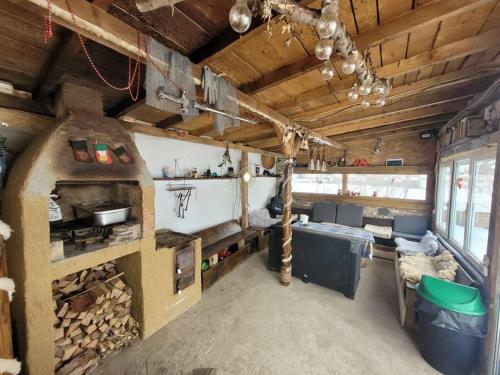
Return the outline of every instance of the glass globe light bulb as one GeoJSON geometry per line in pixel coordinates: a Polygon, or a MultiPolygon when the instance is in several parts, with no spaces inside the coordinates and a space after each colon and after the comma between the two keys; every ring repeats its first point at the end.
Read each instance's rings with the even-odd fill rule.
{"type": "Polygon", "coordinates": [[[355,54],[354,53],[350,53],[347,57],[342,64],[342,71],[346,74],[350,74],[354,73],[357,67],[356,58],[355,54]]]}
{"type": "Polygon", "coordinates": [[[385,86],[383,81],[379,79],[376,79],[373,84],[373,92],[378,95],[381,96],[385,95],[385,86]]]}
{"type": "Polygon", "coordinates": [[[333,78],[335,71],[334,72],[334,67],[330,60],[328,60],[320,67],[320,71],[322,75],[322,76],[325,80],[329,80],[333,78]]]}
{"type": "Polygon", "coordinates": [[[383,107],[386,103],[385,98],[383,97],[381,97],[377,99],[375,103],[377,107],[383,107]]]}
{"type": "Polygon", "coordinates": [[[347,95],[349,100],[354,102],[355,101],[358,99],[359,95],[358,91],[357,84],[354,84],[352,88],[349,91],[347,95]]]}
{"type": "Polygon", "coordinates": [[[320,38],[324,39],[332,37],[335,33],[337,29],[338,24],[337,19],[334,13],[330,12],[323,12],[316,27],[316,29],[320,38]]]}
{"type": "Polygon", "coordinates": [[[234,31],[239,33],[243,33],[247,31],[250,27],[252,20],[252,15],[250,10],[248,7],[246,0],[237,0],[235,4],[231,9],[229,15],[229,22],[234,31]]]}
{"type": "Polygon", "coordinates": [[[362,84],[359,89],[359,93],[364,96],[366,96],[370,94],[372,89],[371,86],[362,84]]]}
{"type": "Polygon", "coordinates": [[[243,175],[243,181],[247,183],[249,182],[251,177],[249,173],[247,172],[246,171],[243,175]]]}
{"type": "Polygon", "coordinates": [[[366,96],[361,102],[361,107],[366,109],[366,108],[370,107],[370,102],[366,96]]]}
{"type": "Polygon", "coordinates": [[[325,60],[329,59],[329,58],[333,52],[333,46],[332,42],[328,39],[321,39],[317,44],[315,48],[315,53],[317,58],[321,60],[325,60]]]}
{"type": "Polygon", "coordinates": [[[391,90],[391,84],[389,80],[388,79],[384,79],[384,94],[383,92],[382,96],[388,96],[391,90]]]}
{"type": "Polygon", "coordinates": [[[360,85],[359,89],[359,93],[364,96],[365,96],[369,95],[372,91],[373,76],[369,75],[362,81],[361,87],[360,85]]]}

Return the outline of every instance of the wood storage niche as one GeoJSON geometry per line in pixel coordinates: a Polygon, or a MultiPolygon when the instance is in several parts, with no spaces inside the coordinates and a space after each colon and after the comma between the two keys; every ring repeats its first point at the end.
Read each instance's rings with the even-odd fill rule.
{"type": "Polygon", "coordinates": [[[52,282],[52,288],[54,309],[53,313],[54,331],[54,370],[56,374],[66,375],[78,371],[82,373],[96,365],[101,360],[113,352],[129,345],[139,335],[139,325],[132,312],[133,289],[126,283],[126,276],[120,265],[128,259],[124,257],[67,275],[52,282]]]}

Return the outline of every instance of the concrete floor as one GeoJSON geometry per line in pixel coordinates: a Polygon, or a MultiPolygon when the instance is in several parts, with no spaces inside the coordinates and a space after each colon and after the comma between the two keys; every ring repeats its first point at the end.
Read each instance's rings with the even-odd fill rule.
{"type": "Polygon", "coordinates": [[[438,374],[421,357],[408,333],[399,324],[398,306],[394,276],[394,263],[377,259],[363,270],[355,301],[337,292],[312,284],[306,284],[294,278],[290,287],[281,287],[277,274],[267,271],[265,267],[266,251],[253,256],[205,292],[202,301],[189,311],[145,341],[138,341],[131,347],[106,359],[103,364],[91,372],[92,375],[173,375],[190,374],[193,369],[208,367],[217,368],[217,375],[260,374],[264,375],[349,374],[438,374]]]}

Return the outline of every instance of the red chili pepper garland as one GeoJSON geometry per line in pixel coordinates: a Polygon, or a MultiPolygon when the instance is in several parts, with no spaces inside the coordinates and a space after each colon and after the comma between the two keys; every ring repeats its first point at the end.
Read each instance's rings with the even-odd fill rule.
{"type": "MultiPolygon", "coordinates": [[[[134,68],[132,73],[132,60],[129,56],[128,69],[128,79],[127,86],[120,87],[109,82],[99,70],[92,59],[81,34],[76,32],[82,48],[92,68],[104,84],[113,89],[119,91],[128,91],[131,98],[134,102],[138,100],[140,91],[141,70],[140,55],[141,34],[138,31],[137,44],[137,57],[134,68]],[[133,92],[134,81],[136,81],[135,94],[133,92]]],[[[49,39],[53,37],[52,17],[51,0],[47,0],[48,16],[44,18],[44,30],[43,34],[45,43],[47,43],[49,39]]],[[[69,12],[70,12],[73,24],[77,26],[76,17],[71,8],[68,0],[66,0],[66,4],[69,12]]]]}
{"type": "Polygon", "coordinates": [[[44,18],[44,29],[43,31],[44,43],[47,44],[49,40],[53,37],[52,18],[51,5],[51,0],[47,0],[48,10],[48,16],[44,18]]]}
{"type": "MultiPolygon", "coordinates": [[[[81,34],[76,32],[83,50],[89,62],[96,74],[104,84],[113,89],[119,91],[128,91],[131,98],[134,102],[138,100],[140,92],[141,68],[140,60],[141,46],[141,33],[138,31],[137,50],[137,59],[132,74],[132,60],[129,56],[128,73],[128,82],[127,86],[119,87],[109,82],[99,70],[92,59],[86,47],[81,34]],[[135,94],[133,92],[134,81],[136,81],[135,94]]],[[[47,0],[48,16],[44,18],[44,30],[43,34],[45,43],[47,43],[49,39],[53,37],[52,17],[51,4],[51,0],[47,0]]],[[[165,78],[171,82],[181,90],[183,89],[175,82],[169,78],[167,73],[164,72],[162,68],[158,66],[148,53],[146,44],[144,42],[144,49],[146,58],[165,78]]],[[[75,15],[72,10],[68,0],[65,0],[69,12],[76,30],[77,23],[75,15]]]]}

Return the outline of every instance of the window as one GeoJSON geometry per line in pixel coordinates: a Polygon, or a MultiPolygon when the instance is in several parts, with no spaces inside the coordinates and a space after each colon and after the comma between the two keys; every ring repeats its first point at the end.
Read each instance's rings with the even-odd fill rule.
{"type": "Polygon", "coordinates": [[[307,193],[330,194],[338,194],[338,191],[342,189],[342,174],[293,174],[292,181],[292,191],[299,193],[307,193]]]}
{"type": "Polygon", "coordinates": [[[449,163],[448,165],[441,165],[439,169],[438,182],[438,193],[436,207],[436,224],[438,228],[445,232],[447,231],[448,227],[448,221],[449,211],[451,192],[451,173],[452,167],[449,163]]]}
{"type": "Polygon", "coordinates": [[[470,159],[465,159],[463,160],[459,160],[455,162],[454,171],[455,169],[453,185],[453,199],[451,211],[450,230],[450,238],[461,247],[463,247],[465,239],[465,228],[467,216],[467,211],[469,199],[469,179],[470,181],[469,171],[470,159]]]}
{"type": "Polygon", "coordinates": [[[426,195],[427,175],[381,174],[348,174],[348,191],[358,193],[362,196],[375,196],[379,197],[403,199],[418,200],[426,200],[426,195]]]}
{"type": "Polygon", "coordinates": [[[496,151],[492,148],[487,150],[477,151],[440,163],[436,196],[436,223],[438,231],[456,248],[464,253],[470,259],[479,265],[484,264],[488,241],[490,216],[492,201],[496,151]]]}
{"type": "Polygon", "coordinates": [[[470,222],[468,235],[469,245],[468,247],[473,255],[481,262],[486,254],[487,249],[490,215],[492,200],[494,175],[495,171],[495,159],[486,159],[473,162],[473,181],[471,197],[470,222]]]}

